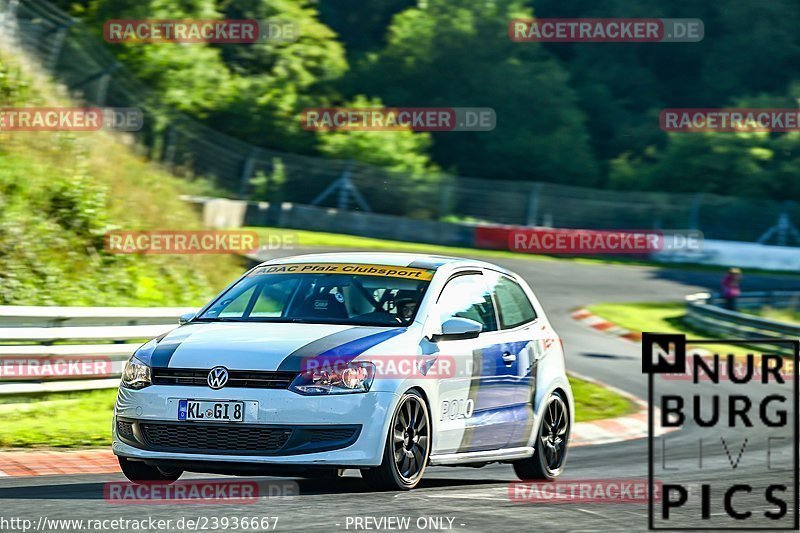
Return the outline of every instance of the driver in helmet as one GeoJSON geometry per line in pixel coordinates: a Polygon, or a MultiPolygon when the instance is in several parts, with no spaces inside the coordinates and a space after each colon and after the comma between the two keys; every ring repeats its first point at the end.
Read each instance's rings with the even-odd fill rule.
{"type": "Polygon", "coordinates": [[[417,309],[417,304],[416,293],[413,291],[399,291],[395,300],[395,304],[399,318],[406,322],[410,321],[413,317],[417,309]]]}

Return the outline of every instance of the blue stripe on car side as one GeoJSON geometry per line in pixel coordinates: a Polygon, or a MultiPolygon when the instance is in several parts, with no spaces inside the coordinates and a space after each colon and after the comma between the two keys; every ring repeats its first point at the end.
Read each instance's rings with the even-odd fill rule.
{"type": "Polygon", "coordinates": [[[486,346],[473,353],[474,369],[478,374],[473,376],[468,398],[472,399],[474,403],[473,417],[465,421],[465,430],[458,452],[486,450],[507,446],[521,428],[528,424],[524,404],[517,405],[507,404],[500,406],[494,405],[499,391],[504,395],[514,396],[512,389],[519,387],[530,388],[530,376],[520,377],[517,368],[520,360],[506,367],[501,358],[503,352],[508,351],[517,355],[528,346],[531,341],[517,341],[486,346]],[[501,443],[498,439],[505,441],[501,443]]]}

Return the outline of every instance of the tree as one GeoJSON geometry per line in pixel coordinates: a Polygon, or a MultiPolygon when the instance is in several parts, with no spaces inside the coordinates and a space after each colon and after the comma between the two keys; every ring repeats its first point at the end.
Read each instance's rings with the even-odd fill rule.
{"type": "Polygon", "coordinates": [[[629,18],[695,18],[703,21],[705,33],[703,41],[690,43],[547,43],[545,48],[559,57],[572,76],[573,84],[579,95],[581,108],[589,115],[588,126],[597,158],[605,161],[612,160],[625,153],[638,158],[653,146],[663,147],[667,137],[658,128],[657,117],[660,109],[674,107],[723,107],[736,98],[759,93],[782,94],[794,77],[794,70],[786,66],[800,64],[800,35],[796,30],[800,22],[800,11],[795,0],[778,0],[768,3],[748,1],[723,4],[711,1],[677,0],[666,2],[659,0],[575,0],[566,4],[560,0],[531,0],[539,17],[629,18]]]}
{"type": "Polygon", "coordinates": [[[318,15],[314,2],[283,0],[237,0],[225,2],[222,7],[224,17],[231,19],[252,19],[289,24],[296,32],[296,39],[267,39],[251,45],[219,44],[226,66],[238,76],[235,83],[236,94],[213,114],[209,122],[211,126],[254,144],[269,148],[304,153],[314,153],[314,136],[301,129],[299,118],[303,108],[323,105],[338,94],[332,89],[333,82],[345,74],[348,68],[343,48],[332,31],[318,20],[318,15]]]}
{"type": "Polygon", "coordinates": [[[349,57],[360,57],[365,53],[382,47],[385,43],[386,32],[393,16],[406,9],[413,7],[416,2],[412,0],[371,0],[366,10],[364,0],[319,0],[320,19],[338,34],[341,42],[345,45],[349,57]]]}
{"type": "MultiPolygon", "coordinates": [[[[797,179],[800,167],[800,132],[781,133],[742,131],[738,132],[674,132],[668,134],[668,142],[662,150],[652,147],[639,157],[626,153],[612,161],[610,179],[613,187],[628,189],[641,189],[680,192],[704,192],[730,196],[769,198],[777,200],[800,199],[800,183],[797,179]]],[[[734,107],[771,108],[788,108],[791,98],[760,97],[734,101],[734,107]]]]}
{"type": "MultiPolygon", "coordinates": [[[[230,100],[234,94],[233,77],[223,62],[220,51],[204,43],[186,44],[125,42],[112,47],[118,58],[149,88],[157,92],[159,101],[175,109],[203,118],[230,100]]],[[[222,15],[217,11],[213,0],[189,0],[177,3],[166,0],[96,0],[91,3],[85,17],[98,33],[108,19],[220,19],[222,15]]]]}
{"type": "Polygon", "coordinates": [[[496,110],[497,126],[493,132],[434,132],[433,159],[442,166],[462,174],[511,179],[541,180],[586,185],[597,184],[595,163],[589,148],[583,113],[578,110],[576,95],[569,85],[569,76],[556,60],[537,43],[512,43],[507,34],[509,21],[513,18],[528,18],[532,15],[517,0],[502,0],[465,3],[458,0],[431,0],[417,7],[396,15],[390,27],[388,45],[359,67],[359,76],[367,93],[379,94],[389,106],[490,107],[496,110]]]}
{"type": "MultiPolygon", "coordinates": [[[[427,133],[416,133],[410,130],[390,131],[334,131],[318,131],[319,152],[331,158],[355,161],[368,164],[355,166],[352,171],[360,189],[372,192],[372,207],[384,212],[431,217],[439,206],[430,199],[439,197],[439,189],[444,179],[427,154],[431,144],[431,136],[427,133]],[[402,190],[402,194],[393,193],[384,201],[383,189],[402,190]]],[[[358,96],[353,102],[347,103],[344,107],[367,108],[383,108],[380,100],[358,96]]]]}

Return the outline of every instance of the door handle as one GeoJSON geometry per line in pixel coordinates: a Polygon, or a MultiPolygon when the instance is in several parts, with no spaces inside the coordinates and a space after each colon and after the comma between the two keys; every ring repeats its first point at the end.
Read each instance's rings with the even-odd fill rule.
{"type": "Polygon", "coordinates": [[[510,365],[515,362],[517,358],[516,355],[509,352],[504,352],[502,356],[502,360],[506,365],[510,365]]]}

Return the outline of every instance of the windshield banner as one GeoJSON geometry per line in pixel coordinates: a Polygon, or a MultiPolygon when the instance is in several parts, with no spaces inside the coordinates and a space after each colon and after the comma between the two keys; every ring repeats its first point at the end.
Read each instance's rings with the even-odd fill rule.
{"type": "Polygon", "coordinates": [[[349,274],[394,277],[419,280],[430,280],[433,276],[433,271],[419,268],[404,267],[381,265],[357,264],[300,263],[302,264],[289,264],[267,265],[255,269],[251,275],[278,274],[349,274]]]}

